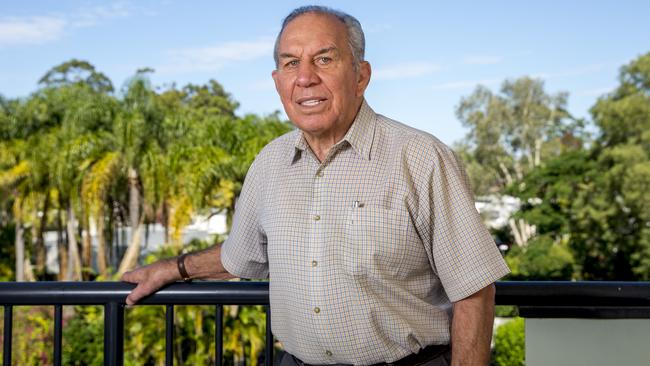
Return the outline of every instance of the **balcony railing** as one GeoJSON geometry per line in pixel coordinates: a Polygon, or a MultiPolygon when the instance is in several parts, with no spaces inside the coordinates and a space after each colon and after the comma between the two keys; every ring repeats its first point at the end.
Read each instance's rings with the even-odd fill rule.
{"type": "MultiPolygon", "coordinates": [[[[650,318],[650,283],[643,282],[501,282],[497,283],[496,305],[514,305],[518,307],[520,316],[535,318],[603,318],[607,319],[650,318]]],[[[104,305],[104,366],[123,366],[124,300],[135,285],[118,282],[46,282],[16,283],[0,283],[0,303],[4,308],[3,366],[11,366],[13,306],[26,305],[54,305],[54,365],[61,365],[62,335],[62,305],[104,305]]],[[[153,295],[141,301],[140,305],[166,305],[166,365],[173,365],[174,305],[214,305],[216,318],[215,327],[215,365],[221,365],[223,356],[223,305],[266,305],[267,320],[269,311],[268,283],[263,282],[197,282],[192,284],[178,283],[170,285],[153,295]]],[[[266,323],[265,365],[271,365],[273,358],[273,339],[269,322],[266,323]]]]}

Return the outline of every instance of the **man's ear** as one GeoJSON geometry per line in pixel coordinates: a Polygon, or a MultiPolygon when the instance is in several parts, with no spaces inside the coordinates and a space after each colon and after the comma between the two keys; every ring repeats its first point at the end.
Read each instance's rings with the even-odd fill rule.
{"type": "Polygon", "coordinates": [[[278,73],[277,69],[272,71],[272,78],[273,78],[276,90],[278,93],[280,92],[278,82],[278,77],[277,73],[278,73]]]}
{"type": "Polygon", "coordinates": [[[369,83],[371,76],[372,71],[371,70],[371,66],[369,62],[364,61],[359,64],[359,74],[357,83],[357,87],[356,96],[358,97],[362,97],[369,83]]]}

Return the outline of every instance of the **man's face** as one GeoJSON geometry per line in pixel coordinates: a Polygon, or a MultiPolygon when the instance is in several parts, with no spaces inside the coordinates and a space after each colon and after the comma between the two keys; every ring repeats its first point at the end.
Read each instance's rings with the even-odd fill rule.
{"type": "Polygon", "coordinates": [[[349,46],[345,25],[337,19],[328,15],[307,13],[298,17],[286,26],[280,38],[278,51],[279,59],[278,68],[272,74],[276,87],[288,117],[301,130],[315,137],[331,135],[343,135],[353,120],[361,103],[363,94],[370,78],[370,65],[364,61],[356,72],[353,63],[353,57],[349,46]]]}

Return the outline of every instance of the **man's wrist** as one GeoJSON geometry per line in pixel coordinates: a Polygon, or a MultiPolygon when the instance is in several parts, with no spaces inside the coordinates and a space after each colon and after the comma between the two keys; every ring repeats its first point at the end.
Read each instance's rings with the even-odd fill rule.
{"type": "Polygon", "coordinates": [[[185,264],[185,260],[187,256],[187,252],[177,257],[177,261],[176,262],[178,271],[183,281],[188,283],[192,281],[191,277],[188,273],[185,264]]]}

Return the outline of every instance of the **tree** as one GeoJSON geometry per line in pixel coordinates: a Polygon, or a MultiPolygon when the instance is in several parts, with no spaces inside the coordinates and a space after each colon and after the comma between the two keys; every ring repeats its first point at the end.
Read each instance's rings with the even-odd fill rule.
{"type": "Polygon", "coordinates": [[[39,80],[39,84],[46,86],[44,87],[54,88],[62,86],[76,85],[84,85],[88,86],[98,93],[111,93],[113,90],[113,86],[109,78],[101,72],[96,71],[95,67],[87,61],[72,59],[68,61],[56,66],[51,69],[39,80]]]}
{"type": "Polygon", "coordinates": [[[618,279],[650,279],[650,95],[650,53],[646,53],[621,68],[618,88],[611,93],[600,98],[591,110],[594,121],[601,131],[594,147],[594,154],[598,157],[599,169],[599,181],[588,199],[592,208],[585,217],[590,224],[593,238],[584,242],[585,247],[597,250],[605,257],[618,259],[613,263],[609,259],[602,264],[593,263],[594,271],[598,276],[612,276],[618,279]],[[606,268],[600,267],[608,262],[611,267],[606,268]]]}
{"type": "Polygon", "coordinates": [[[46,227],[56,227],[59,234],[60,279],[94,278],[90,271],[93,260],[91,231],[96,231],[97,255],[96,262],[103,279],[111,275],[110,267],[120,265],[117,272],[122,272],[136,265],[139,260],[141,233],[149,223],[159,222],[172,230],[167,240],[180,250],[182,230],[195,214],[211,215],[220,210],[230,216],[248,168],[258,151],[272,139],[292,128],[288,123],[280,121],[277,114],[264,117],[248,115],[241,118],[235,115],[237,104],[218,82],[211,80],[204,85],[190,84],[180,89],[172,88],[159,92],[153,88],[148,76],[152,69],[142,69],[126,81],[118,99],[114,94],[111,81],[87,61],[71,60],[51,68],[41,79],[41,88],[24,100],[16,101],[0,98],[0,184],[2,216],[2,226],[17,231],[14,246],[17,251],[19,273],[27,273],[22,267],[31,268],[31,259],[36,258],[36,274],[43,275],[45,258],[43,232],[46,227]],[[125,233],[126,227],[131,227],[132,241],[123,246],[125,233]],[[121,227],[122,235],[113,235],[121,227]],[[106,256],[110,246],[112,256],[106,256]]]}
{"type": "Polygon", "coordinates": [[[566,110],[567,93],[552,95],[545,93],[543,81],[526,77],[515,80],[506,80],[502,85],[499,95],[482,86],[478,86],[470,96],[462,98],[456,112],[459,119],[470,131],[467,136],[464,145],[467,153],[478,163],[491,171],[492,188],[499,190],[522,179],[529,171],[538,166],[548,157],[555,156],[561,151],[561,140],[563,136],[574,132],[576,125],[566,110]]]}
{"type": "Polygon", "coordinates": [[[622,68],[619,76],[620,86],[612,92],[600,98],[591,110],[594,121],[601,131],[589,150],[567,151],[528,174],[519,187],[511,187],[508,192],[519,197],[525,204],[518,216],[535,225],[539,234],[549,237],[557,244],[568,243],[576,260],[579,270],[578,277],[590,280],[641,280],[650,278],[650,209],[650,110],[650,54],[645,54],[622,68]]]}
{"type": "MultiPolygon", "coordinates": [[[[567,93],[552,95],[545,93],[543,81],[524,77],[513,81],[507,80],[503,83],[499,95],[480,85],[469,97],[462,98],[456,112],[463,125],[470,130],[464,142],[456,146],[464,161],[476,194],[485,194],[501,192],[508,186],[518,186],[529,172],[542,165],[543,161],[560,153],[565,145],[578,130],[581,122],[572,119],[566,110],[567,93]]],[[[523,220],[510,219],[508,224],[518,246],[524,246],[535,234],[536,228],[523,220]]]]}

